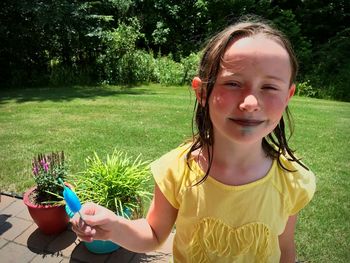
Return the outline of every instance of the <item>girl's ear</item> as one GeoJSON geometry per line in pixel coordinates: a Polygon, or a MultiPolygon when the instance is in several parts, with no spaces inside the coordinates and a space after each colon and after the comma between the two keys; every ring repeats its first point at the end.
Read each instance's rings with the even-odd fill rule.
{"type": "Polygon", "coordinates": [[[205,90],[202,86],[202,82],[200,78],[198,77],[194,77],[192,81],[192,88],[195,92],[196,97],[198,102],[203,106],[205,105],[206,98],[206,94],[205,90]]]}
{"type": "Polygon", "coordinates": [[[296,87],[297,86],[293,83],[289,89],[289,91],[287,92],[289,92],[288,96],[287,101],[289,101],[295,93],[296,87]]]}

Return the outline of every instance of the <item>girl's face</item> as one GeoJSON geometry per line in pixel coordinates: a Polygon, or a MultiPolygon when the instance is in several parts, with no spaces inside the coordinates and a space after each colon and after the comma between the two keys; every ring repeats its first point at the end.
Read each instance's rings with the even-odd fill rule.
{"type": "Polygon", "coordinates": [[[295,90],[295,86],[290,84],[291,72],[291,68],[289,56],[286,50],[274,40],[270,39],[263,35],[257,35],[252,37],[245,37],[237,40],[230,44],[224,54],[220,69],[214,86],[208,102],[210,115],[213,126],[215,141],[219,139],[224,138],[236,143],[250,143],[257,142],[274,130],[279,122],[286,107],[295,90]]]}

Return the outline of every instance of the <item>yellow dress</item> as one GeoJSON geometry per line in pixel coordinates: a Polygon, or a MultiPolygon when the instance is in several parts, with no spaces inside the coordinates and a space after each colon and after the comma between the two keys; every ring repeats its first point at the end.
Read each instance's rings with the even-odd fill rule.
{"type": "Polygon", "coordinates": [[[209,176],[205,182],[196,186],[192,185],[204,176],[203,172],[194,160],[190,160],[190,168],[186,162],[186,155],[189,149],[189,144],[178,147],[151,164],[151,169],[155,180],[160,189],[172,206],[179,210],[176,222],[176,230],[173,247],[173,259],[175,263],[185,263],[190,262],[194,263],[211,262],[219,263],[246,262],[279,262],[280,256],[278,237],[283,232],[289,216],[294,215],[310,201],[315,191],[315,178],[312,172],[306,170],[294,162],[290,162],[285,157],[281,158],[283,165],[290,170],[297,170],[297,172],[289,172],[284,170],[274,161],[267,175],[259,180],[242,186],[229,186],[218,181],[209,176]]]}

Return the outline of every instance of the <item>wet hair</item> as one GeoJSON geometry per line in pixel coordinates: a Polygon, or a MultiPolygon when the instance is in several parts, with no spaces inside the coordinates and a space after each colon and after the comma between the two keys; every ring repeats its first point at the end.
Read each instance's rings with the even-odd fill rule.
{"type": "MultiPolygon", "coordinates": [[[[297,60],[289,40],[278,30],[265,21],[256,21],[240,22],[228,27],[210,39],[203,52],[199,67],[199,72],[198,76],[202,81],[200,96],[205,100],[205,103],[200,103],[196,100],[194,108],[193,123],[196,127],[197,131],[193,133],[193,142],[187,155],[187,165],[193,151],[207,149],[208,163],[208,168],[203,178],[194,185],[201,183],[208,177],[212,163],[213,157],[213,153],[212,148],[214,143],[213,126],[209,114],[209,99],[217,78],[225,52],[231,42],[243,37],[251,37],[257,35],[262,35],[274,41],[282,46],[289,54],[291,69],[290,86],[295,80],[298,69],[298,65],[297,60]]],[[[282,165],[280,158],[281,154],[285,156],[290,160],[298,163],[305,168],[309,169],[294,155],[294,151],[288,145],[288,140],[293,133],[294,126],[291,114],[287,106],[284,113],[275,129],[262,140],[262,146],[266,155],[273,159],[277,159],[279,165],[285,170],[290,171],[282,165]],[[288,139],[286,137],[285,123],[284,118],[286,118],[289,129],[290,135],[288,139]]]]}

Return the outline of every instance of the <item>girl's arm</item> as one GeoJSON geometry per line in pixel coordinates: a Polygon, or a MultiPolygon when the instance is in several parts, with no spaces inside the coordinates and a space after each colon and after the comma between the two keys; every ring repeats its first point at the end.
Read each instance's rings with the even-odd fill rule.
{"type": "Polygon", "coordinates": [[[116,215],[106,208],[91,203],[86,206],[83,211],[86,224],[76,218],[72,220],[73,225],[73,229],[82,240],[89,241],[96,239],[107,239],[112,241],[131,251],[142,253],[154,250],[162,244],[167,238],[171,231],[176,219],[178,210],[171,205],[164,196],[156,184],[154,192],[154,196],[146,218],[134,220],[129,220],[116,215]]]}
{"type": "Polygon", "coordinates": [[[284,231],[279,237],[279,244],[281,252],[281,254],[280,263],[295,263],[296,257],[296,251],[295,247],[294,238],[295,228],[297,220],[297,215],[292,215],[294,216],[290,216],[288,220],[284,231]]]}
{"type": "Polygon", "coordinates": [[[177,210],[167,200],[157,185],[155,185],[154,194],[146,219],[142,219],[131,221],[120,217],[118,224],[115,228],[114,240],[125,248],[140,253],[154,250],[162,244],[168,237],[174,225],[177,215],[177,210]]]}

